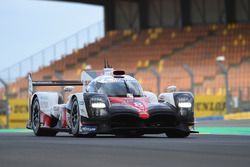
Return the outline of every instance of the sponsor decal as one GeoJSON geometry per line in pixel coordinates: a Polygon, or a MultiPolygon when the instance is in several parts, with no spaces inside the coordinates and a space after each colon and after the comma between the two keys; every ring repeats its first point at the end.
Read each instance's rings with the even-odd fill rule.
{"type": "Polygon", "coordinates": [[[190,97],[187,97],[183,96],[185,97],[181,96],[183,97],[178,97],[178,101],[180,102],[184,102],[189,101],[190,97]]]}
{"type": "Polygon", "coordinates": [[[82,101],[79,101],[79,105],[84,105],[84,101],[80,100],[82,101]]]}
{"type": "Polygon", "coordinates": [[[197,95],[196,97],[195,95],[195,103],[194,108],[195,116],[198,117],[219,116],[223,116],[226,112],[226,103],[225,96],[212,96],[214,95],[201,96],[197,95]]]}
{"type": "Polygon", "coordinates": [[[28,120],[28,108],[27,99],[11,99],[9,100],[10,110],[10,128],[25,128],[27,120],[28,120]]]}
{"type": "Polygon", "coordinates": [[[138,101],[137,101],[133,103],[133,106],[139,110],[140,111],[144,111],[145,109],[145,108],[142,102],[138,101]]]}
{"type": "Polygon", "coordinates": [[[135,108],[139,110],[144,110],[142,111],[146,110],[147,106],[147,98],[123,98],[115,97],[111,97],[109,98],[110,102],[115,104],[116,103],[125,104],[135,108]]]}
{"type": "Polygon", "coordinates": [[[116,103],[125,104],[134,108],[137,110],[140,118],[145,119],[149,118],[148,109],[147,110],[148,106],[148,98],[122,98],[114,97],[110,97],[109,99],[111,103],[116,103]]]}
{"type": "Polygon", "coordinates": [[[85,126],[87,125],[81,127],[81,129],[83,134],[93,133],[96,132],[96,126],[85,126]]]}
{"type": "Polygon", "coordinates": [[[135,79],[131,78],[120,78],[106,77],[107,78],[103,78],[97,82],[104,83],[108,83],[117,82],[132,81],[137,81],[135,79]]]}

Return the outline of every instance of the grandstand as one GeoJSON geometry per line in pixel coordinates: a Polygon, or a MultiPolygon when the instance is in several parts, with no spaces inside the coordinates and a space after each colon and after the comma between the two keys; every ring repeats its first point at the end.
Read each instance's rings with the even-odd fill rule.
{"type": "MultiPolygon", "coordinates": [[[[189,26],[181,30],[171,29],[164,29],[160,28],[150,29],[137,33],[130,31],[117,31],[111,32],[97,42],[78,50],[62,59],[54,62],[49,66],[43,68],[33,74],[34,79],[57,79],[54,73],[61,73],[63,79],[80,79],[80,73],[88,64],[94,69],[101,70],[103,67],[103,62],[104,58],[108,59],[114,68],[126,69],[127,72],[136,74],[135,76],[142,84],[146,89],[150,89],[156,93],[156,80],[154,75],[148,70],[151,66],[156,67],[162,78],[161,85],[161,92],[170,85],[177,85],[178,89],[183,90],[191,90],[191,84],[190,77],[181,65],[186,64],[190,66],[194,73],[195,79],[195,94],[214,94],[223,93],[225,88],[223,76],[218,70],[216,63],[216,57],[219,55],[224,55],[226,59],[225,64],[229,70],[229,74],[230,88],[232,95],[239,95],[239,90],[243,91],[242,98],[245,100],[249,99],[248,85],[250,84],[249,69],[250,71],[248,59],[250,55],[249,50],[250,26],[243,24],[231,24],[229,25],[189,26]]],[[[16,83],[11,84],[10,90],[18,90],[21,92],[26,92],[27,88],[26,78],[18,79],[16,83]]],[[[16,96],[21,97],[26,93],[20,93],[16,96]]]]}
{"type": "MultiPolygon", "coordinates": [[[[82,0],[77,2],[90,3],[104,6],[105,12],[105,25],[106,35],[92,43],[74,50],[71,54],[67,54],[61,59],[53,61],[47,66],[41,68],[32,74],[34,80],[79,79],[81,71],[87,67],[96,70],[101,70],[103,67],[103,61],[105,57],[115,69],[124,69],[129,73],[134,75],[141,83],[145,90],[149,90],[158,93],[158,89],[162,92],[170,85],[176,85],[178,90],[193,90],[195,95],[225,95],[226,91],[224,75],[220,70],[216,62],[216,57],[221,56],[225,57],[224,64],[228,72],[228,77],[230,97],[237,97],[241,103],[250,101],[250,20],[241,9],[244,3],[250,4],[248,1],[225,0],[216,0],[212,1],[206,0],[201,1],[191,0],[168,0],[144,1],[131,1],[127,0],[113,1],[109,0],[105,1],[86,1],[82,0]],[[156,77],[150,69],[155,69],[161,78],[159,89],[158,87],[156,77]],[[184,69],[183,65],[187,65],[192,71],[194,76],[193,81],[188,72],[184,69]],[[217,8],[216,15],[210,8],[217,8]],[[134,17],[126,17],[131,14],[135,13],[134,17]],[[123,21],[125,16],[128,22],[123,21]],[[162,12],[167,9],[170,12],[162,12]],[[157,14],[158,7],[160,12],[157,14]],[[204,9],[204,13],[200,12],[204,9]],[[139,9],[139,13],[135,12],[139,9]]],[[[15,82],[9,83],[9,93],[11,97],[24,98],[27,96],[27,85],[26,76],[18,78],[15,82]]],[[[4,97],[4,90],[1,88],[0,95],[4,97]]],[[[246,106],[243,110],[249,110],[250,106],[246,106]]],[[[61,92],[61,87],[56,89],[61,92]]]]}

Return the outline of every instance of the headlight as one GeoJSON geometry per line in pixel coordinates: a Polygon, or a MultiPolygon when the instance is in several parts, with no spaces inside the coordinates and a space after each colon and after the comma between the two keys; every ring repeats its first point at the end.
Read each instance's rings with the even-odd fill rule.
{"type": "Polygon", "coordinates": [[[193,105],[189,102],[179,102],[178,105],[179,108],[191,108],[192,106],[193,105]]]}
{"type": "Polygon", "coordinates": [[[175,104],[178,109],[178,111],[182,117],[183,117],[187,118],[189,114],[189,113],[193,112],[193,106],[194,102],[193,95],[191,93],[187,93],[183,92],[185,93],[178,93],[178,94],[176,93],[174,97],[175,101],[175,104]]]}
{"type": "Polygon", "coordinates": [[[105,99],[101,97],[92,97],[90,100],[90,110],[91,116],[98,117],[102,116],[106,116],[108,114],[106,109],[107,107],[106,102],[105,104],[105,99]]]}
{"type": "Polygon", "coordinates": [[[92,103],[91,104],[92,109],[93,108],[100,109],[106,108],[106,107],[105,103],[101,102],[94,102],[92,103]]]}
{"type": "Polygon", "coordinates": [[[99,108],[97,109],[102,108],[106,108],[105,100],[103,98],[99,97],[92,97],[90,100],[90,106],[93,108],[99,108]]]}
{"type": "Polygon", "coordinates": [[[174,96],[175,101],[175,105],[180,108],[192,108],[193,106],[193,100],[194,102],[192,94],[188,93],[179,93],[174,96]]]}

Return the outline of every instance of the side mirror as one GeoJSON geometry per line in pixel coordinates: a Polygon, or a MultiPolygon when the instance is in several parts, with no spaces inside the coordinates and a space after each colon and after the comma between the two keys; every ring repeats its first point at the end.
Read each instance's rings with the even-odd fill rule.
{"type": "Polygon", "coordinates": [[[72,92],[74,88],[73,86],[65,86],[64,88],[64,92],[72,92]]]}

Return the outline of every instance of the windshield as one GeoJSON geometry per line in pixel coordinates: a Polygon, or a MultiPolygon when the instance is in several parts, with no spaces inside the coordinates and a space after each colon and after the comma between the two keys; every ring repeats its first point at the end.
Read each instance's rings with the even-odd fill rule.
{"type": "Polygon", "coordinates": [[[115,82],[109,82],[105,83],[97,82],[96,85],[97,92],[100,93],[106,94],[107,96],[114,97],[127,97],[127,94],[131,94],[135,97],[141,97],[143,96],[143,92],[141,87],[138,83],[137,81],[129,81],[121,80],[123,81],[115,82]]]}

